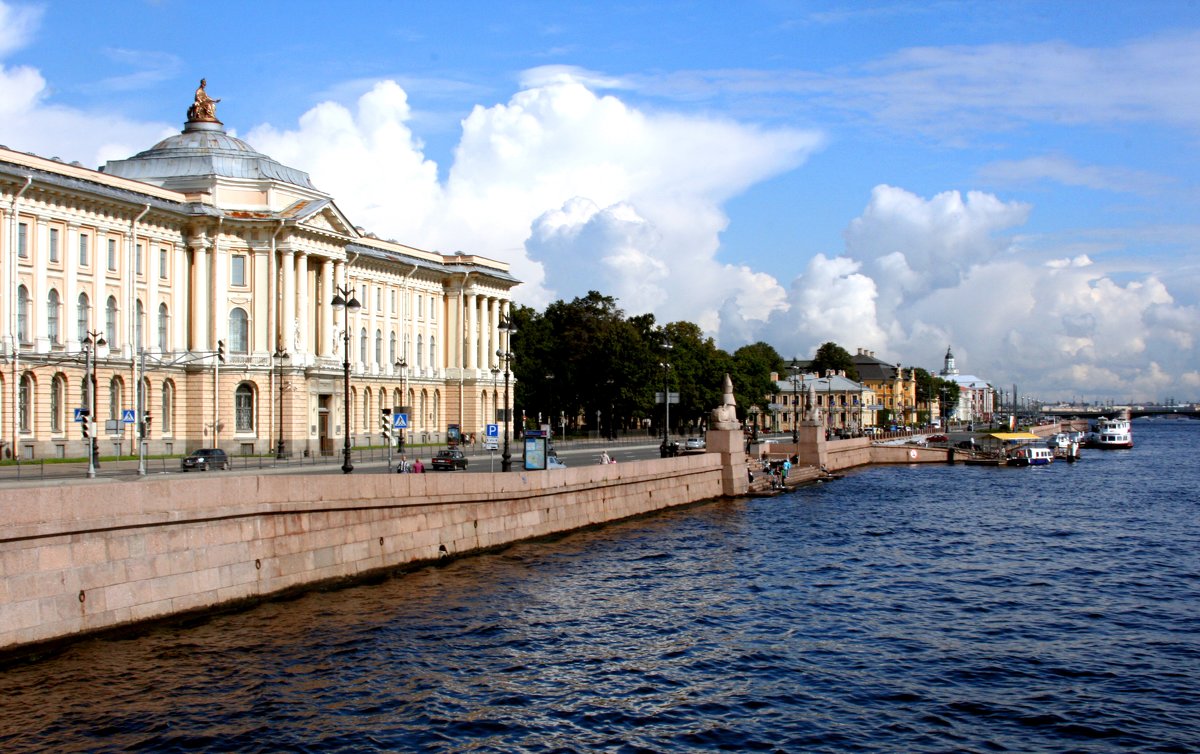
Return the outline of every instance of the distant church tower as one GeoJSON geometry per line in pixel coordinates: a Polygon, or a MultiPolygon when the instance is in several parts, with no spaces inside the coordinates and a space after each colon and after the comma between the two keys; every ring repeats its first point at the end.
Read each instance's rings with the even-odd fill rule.
{"type": "Polygon", "coordinates": [[[944,366],[939,375],[943,377],[958,375],[959,372],[955,364],[955,359],[949,346],[948,347],[944,360],[944,366]]]}

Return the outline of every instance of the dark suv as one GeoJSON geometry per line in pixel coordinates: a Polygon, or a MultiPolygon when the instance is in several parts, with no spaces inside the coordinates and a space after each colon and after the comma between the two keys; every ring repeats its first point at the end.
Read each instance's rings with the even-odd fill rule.
{"type": "Polygon", "coordinates": [[[181,459],[181,467],[182,471],[199,470],[205,471],[215,468],[229,470],[231,466],[229,459],[224,450],[217,448],[205,448],[196,450],[188,456],[181,459]]]}
{"type": "Polygon", "coordinates": [[[439,450],[433,457],[431,463],[432,470],[453,470],[458,469],[465,470],[467,466],[468,460],[462,451],[455,449],[439,450]]]}

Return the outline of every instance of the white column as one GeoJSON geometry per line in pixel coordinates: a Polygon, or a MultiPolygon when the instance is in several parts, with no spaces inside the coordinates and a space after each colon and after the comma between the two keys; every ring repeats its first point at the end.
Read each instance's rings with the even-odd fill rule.
{"type": "Polygon", "coordinates": [[[107,331],[107,292],[105,283],[107,264],[107,254],[106,235],[98,229],[90,238],[89,260],[93,278],[91,298],[93,315],[91,330],[101,332],[109,344],[111,353],[118,353],[121,332],[111,333],[107,331]]]}
{"type": "Polygon", "coordinates": [[[64,273],[63,308],[60,326],[67,351],[75,353],[81,350],[78,334],[78,298],[81,291],[78,288],[78,226],[68,225],[62,239],[63,248],[61,248],[64,273]],[[75,257],[68,257],[73,249],[75,257]]]}
{"type": "Polygon", "coordinates": [[[321,267],[321,296],[320,329],[316,351],[320,356],[327,357],[331,356],[334,333],[333,322],[333,308],[330,303],[333,297],[334,269],[333,261],[329,259],[323,259],[321,267]]]}
{"type": "MultiPolygon", "coordinates": [[[[218,340],[225,340],[227,353],[231,345],[228,341],[229,305],[228,301],[229,285],[229,260],[228,250],[220,248],[219,233],[211,239],[211,248],[209,256],[211,265],[211,273],[210,288],[212,292],[211,333],[209,340],[214,349],[218,340]]],[[[254,343],[247,343],[248,349],[253,352],[254,343]]]]}
{"type": "Polygon", "coordinates": [[[297,299],[296,304],[299,315],[298,319],[296,339],[296,352],[304,358],[304,363],[310,363],[311,345],[309,331],[309,325],[312,315],[309,304],[308,254],[298,251],[295,255],[295,283],[297,290],[297,299]]]}
{"type": "MultiPolygon", "coordinates": [[[[190,348],[195,351],[205,351],[212,350],[208,336],[209,332],[210,314],[208,307],[208,299],[205,294],[209,289],[209,255],[207,239],[201,236],[192,240],[191,245],[192,253],[191,272],[192,282],[191,289],[192,293],[189,297],[189,320],[191,325],[190,348]]],[[[103,301],[97,296],[96,310],[103,312],[103,301]]],[[[96,278],[103,278],[101,274],[96,278]]],[[[98,283],[97,290],[101,289],[98,283]]]]}
{"type": "Polygon", "coordinates": [[[466,294],[466,313],[467,317],[465,339],[465,360],[464,367],[470,369],[477,368],[478,345],[477,327],[478,323],[477,312],[477,297],[475,293],[466,294]]]}
{"type": "MultiPolygon", "coordinates": [[[[189,318],[193,299],[189,285],[188,248],[182,245],[173,248],[170,252],[174,257],[169,279],[172,294],[170,310],[172,329],[170,347],[174,352],[187,350],[189,346],[188,335],[189,318]]],[[[180,431],[179,436],[184,436],[180,431]]]]}
{"type": "Polygon", "coordinates": [[[293,250],[284,248],[281,252],[280,264],[283,271],[282,296],[282,315],[280,323],[280,340],[285,350],[295,355],[296,282],[295,277],[296,264],[293,250]]]}

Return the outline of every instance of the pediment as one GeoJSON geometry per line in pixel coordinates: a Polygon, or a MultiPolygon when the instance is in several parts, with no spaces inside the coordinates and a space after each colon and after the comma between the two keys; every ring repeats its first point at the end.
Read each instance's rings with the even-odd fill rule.
{"type": "Polygon", "coordinates": [[[324,199],[305,202],[298,202],[287,209],[283,214],[295,218],[301,226],[307,227],[312,229],[357,238],[360,234],[349,220],[336,206],[331,200],[324,199]]]}

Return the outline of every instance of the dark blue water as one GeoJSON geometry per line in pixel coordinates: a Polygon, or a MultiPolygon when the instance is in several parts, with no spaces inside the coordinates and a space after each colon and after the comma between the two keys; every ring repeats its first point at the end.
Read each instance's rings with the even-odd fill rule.
{"type": "Polygon", "coordinates": [[[84,641],[50,660],[0,671],[0,752],[234,751],[675,752],[714,750],[802,752],[1200,751],[1200,422],[1136,422],[1133,451],[1089,451],[1081,464],[1024,469],[931,466],[870,469],[784,497],[708,504],[473,558],[367,585],[267,605],[184,628],[161,628],[130,639],[84,641]]]}

